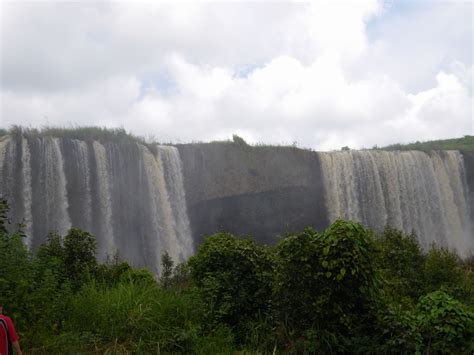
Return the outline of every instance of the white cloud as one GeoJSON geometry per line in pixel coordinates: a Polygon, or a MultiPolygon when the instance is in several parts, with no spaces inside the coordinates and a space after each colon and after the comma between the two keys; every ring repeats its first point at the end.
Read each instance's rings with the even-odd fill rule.
{"type": "Polygon", "coordinates": [[[395,8],[374,0],[347,2],[321,1],[306,3],[201,3],[191,6],[181,3],[146,3],[14,4],[2,4],[0,125],[92,125],[121,126],[137,134],[155,137],[160,140],[180,142],[229,138],[235,132],[251,142],[286,143],[326,150],[348,145],[354,148],[472,134],[472,57],[465,57],[466,46],[472,48],[472,36],[465,24],[457,22],[466,16],[457,5],[451,8],[449,4],[417,8],[402,17],[390,13],[395,8]],[[426,25],[414,34],[422,19],[426,25]]]}

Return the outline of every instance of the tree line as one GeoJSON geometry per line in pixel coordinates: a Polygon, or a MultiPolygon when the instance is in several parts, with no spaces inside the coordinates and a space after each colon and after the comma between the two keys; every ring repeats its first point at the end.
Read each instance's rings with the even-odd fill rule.
{"type": "Polygon", "coordinates": [[[308,228],[301,232],[287,235],[273,247],[256,244],[252,239],[242,239],[227,233],[220,233],[207,237],[188,261],[177,265],[165,252],[162,259],[162,272],[159,278],[144,269],[136,269],[115,255],[104,263],[97,262],[95,238],[88,232],[73,228],[64,236],[51,232],[45,243],[32,253],[24,246],[24,225],[10,226],[7,218],[8,206],[5,200],[0,200],[0,298],[16,326],[26,353],[234,353],[238,351],[252,353],[278,353],[401,352],[470,354],[474,349],[474,258],[460,259],[454,252],[435,245],[426,252],[421,249],[414,233],[407,234],[389,227],[377,235],[355,222],[338,220],[321,233],[308,228]]]}

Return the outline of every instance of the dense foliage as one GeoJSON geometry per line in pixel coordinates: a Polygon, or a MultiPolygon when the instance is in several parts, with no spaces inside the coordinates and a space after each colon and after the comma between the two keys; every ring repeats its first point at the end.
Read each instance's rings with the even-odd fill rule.
{"type": "Polygon", "coordinates": [[[359,224],[347,221],[338,221],[321,233],[310,229],[286,236],[274,247],[261,246],[249,239],[241,239],[226,233],[220,233],[207,238],[188,262],[178,265],[164,252],[162,274],[158,279],[146,270],[134,268],[116,256],[101,264],[95,258],[95,239],[89,233],[73,228],[64,237],[50,232],[45,243],[32,253],[25,248],[23,226],[10,226],[6,218],[7,203],[0,199],[0,299],[6,313],[12,317],[20,335],[23,348],[29,353],[233,353],[237,351],[267,353],[402,352],[471,354],[474,350],[474,257],[464,261],[451,251],[434,246],[427,252],[422,251],[413,233],[408,235],[390,228],[375,236],[359,224]]]}
{"type": "Polygon", "coordinates": [[[313,350],[321,349],[343,351],[349,351],[355,336],[359,343],[365,341],[366,325],[371,322],[370,306],[374,299],[377,281],[374,262],[371,257],[373,255],[375,246],[369,234],[361,225],[349,222],[337,221],[321,235],[308,228],[301,234],[289,236],[277,245],[275,261],[277,265],[275,295],[276,310],[282,322],[297,335],[310,338],[313,350]]]}
{"type": "Polygon", "coordinates": [[[209,323],[222,323],[239,330],[242,325],[260,315],[265,316],[270,310],[269,301],[271,297],[273,280],[273,261],[269,250],[256,244],[253,240],[242,240],[225,233],[220,233],[208,238],[200,247],[197,255],[188,260],[191,271],[191,275],[206,305],[205,312],[209,323]]]}

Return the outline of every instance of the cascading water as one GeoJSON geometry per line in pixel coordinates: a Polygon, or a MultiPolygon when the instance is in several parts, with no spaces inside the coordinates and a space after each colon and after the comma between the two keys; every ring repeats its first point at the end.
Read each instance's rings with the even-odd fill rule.
{"type": "Polygon", "coordinates": [[[31,247],[32,241],[33,224],[32,209],[32,195],[31,172],[31,156],[27,140],[24,138],[22,138],[21,143],[21,157],[22,181],[21,179],[23,194],[24,220],[26,239],[26,243],[28,247],[31,247]]]}
{"type": "Polygon", "coordinates": [[[66,180],[64,170],[64,162],[60,147],[58,138],[44,137],[39,142],[41,153],[42,162],[44,162],[44,167],[40,173],[40,179],[43,190],[43,195],[45,206],[45,224],[51,229],[55,230],[62,235],[66,234],[71,226],[71,222],[68,213],[69,202],[67,197],[66,184],[66,180]]]}
{"type": "Polygon", "coordinates": [[[180,257],[185,259],[192,255],[193,246],[188,237],[191,233],[189,222],[187,215],[186,201],[184,191],[184,186],[182,168],[178,150],[176,147],[168,146],[158,146],[158,155],[163,163],[168,168],[164,170],[166,183],[169,191],[174,198],[170,200],[173,217],[175,232],[178,243],[177,244],[178,248],[177,252],[180,257]]]}
{"type": "Polygon", "coordinates": [[[4,136],[0,138],[0,186],[3,186],[4,181],[3,176],[3,168],[5,160],[6,151],[9,143],[10,141],[10,137],[8,136],[4,136]]]}
{"type": "Polygon", "coordinates": [[[27,236],[25,243],[33,248],[44,242],[48,231],[56,231],[64,236],[70,227],[78,227],[97,235],[98,256],[102,260],[117,253],[137,266],[146,266],[159,273],[162,253],[166,251],[177,262],[183,261],[192,254],[193,242],[187,216],[180,159],[177,149],[157,146],[151,149],[139,143],[125,143],[92,141],[44,136],[2,136],[0,140],[0,193],[8,199],[11,207],[11,215],[17,216],[14,222],[24,222],[27,236]]]}
{"type": "MultiPolygon", "coordinates": [[[[112,212],[109,183],[109,177],[107,165],[106,152],[104,146],[95,140],[92,144],[96,166],[97,182],[99,221],[99,229],[96,231],[103,237],[99,240],[98,247],[99,258],[103,259],[107,257],[107,255],[114,255],[117,249],[113,237],[114,228],[112,222],[112,212]]],[[[92,206],[88,209],[92,211],[92,206]]]]}
{"type": "Polygon", "coordinates": [[[378,231],[387,225],[409,232],[413,230],[417,233],[422,246],[426,248],[433,243],[455,249],[462,255],[473,248],[472,229],[469,213],[468,195],[462,157],[458,151],[434,152],[427,153],[416,151],[393,152],[381,151],[349,151],[345,152],[319,153],[326,193],[326,201],[330,222],[340,218],[356,220],[378,231]]]}
{"type": "MultiPolygon", "coordinates": [[[[150,196],[149,205],[152,227],[152,231],[155,231],[158,238],[152,241],[158,245],[162,245],[161,252],[167,251],[173,259],[179,257],[177,250],[178,244],[175,233],[173,215],[171,209],[170,198],[166,186],[164,176],[164,168],[161,160],[156,158],[146,147],[139,145],[142,155],[142,167],[144,170],[148,187],[148,192],[150,196]]],[[[157,265],[160,265],[161,257],[160,249],[155,248],[155,255],[153,256],[156,260],[157,265]]]]}

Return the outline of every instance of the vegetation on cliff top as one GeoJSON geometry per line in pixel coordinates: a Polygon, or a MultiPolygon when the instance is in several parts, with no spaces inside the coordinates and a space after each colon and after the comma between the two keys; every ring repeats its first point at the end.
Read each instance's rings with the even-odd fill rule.
{"type": "Polygon", "coordinates": [[[146,139],[142,137],[134,135],[128,132],[123,128],[88,127],[65,128],[57,127],[44,127],[39,129],[35,128],[27,128],[19,126],[13,126],[8,130],[4,129],[0,130],[0,136],[8,134],[14,137],[22,136],[31,139],[49,136],[56,137],[60,137],[80,140],[88,142],[96,141],[105,142],[114,142],[124,144],[132,144],[139,143],[150,147],[151,146],[159,143],[152,138],[146,139]]]}
{"type": "Polygon", "coordinates": [[[423,151],[436,150],[474,150],[474,136],[467,135],[461,138],[457,138],[441,140],[437,140],[422,142],[418,141],[414,143],[404,144],[395,144],[384,147],[377,149],[388,150],[419,150],[423,151]]]}
{"type": "MultiPolygon", "coordinates": [[[[62,137],[87,141],[99,140],[100,141],[110,141],[128,143],[140,143],[148,146],[156,144],[174,144],[172,143],[160,143],[152,136],[146,138],[129,133],[123,128],[87,127],[77,127],[71,128],[57,127],[27,128],[19,126],[13,126],[8,129],[0,128],[0,137],[9,134],[13,136],[19,135],[23,135],[31,138],[47,136],[62,137]]],[[[474,136],[467,135],[461,138],[457,138],[441,140],[437,140],[404,144],[394,144],[383,147],[374,146],[373,149],[388,150],[419,150],[423,151],[436,150],[474,150],[474,136]]],[[[241,148],[262,147],[266,148],[270,147],[297,148],[305,150],[314,150],[312,149],[298,147],[296,141],[290,144],[286,143],[280,144],[272,144],[258,143],[254,145],[250,145],[240,136],[234,134],[231,140],[217,141],[213,141],[209,143],[199,142],[193,142],[188,144],[233,144],[241,148]]],[[[351,150],[346,145],[340,150],[351,150]]]]}

